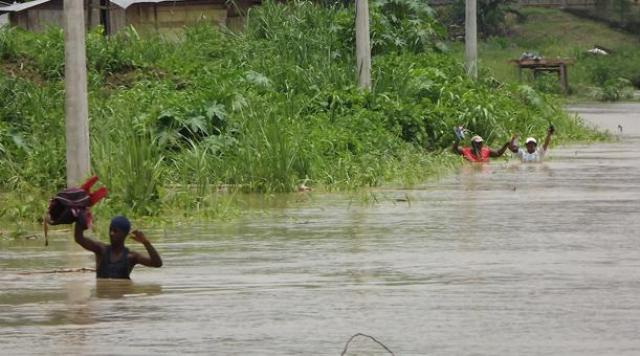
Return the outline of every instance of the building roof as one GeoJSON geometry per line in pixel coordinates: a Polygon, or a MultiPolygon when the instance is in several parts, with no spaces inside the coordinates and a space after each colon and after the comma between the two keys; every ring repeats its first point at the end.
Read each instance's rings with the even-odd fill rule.
{"type": "MultiPolygon", "coordinates": [[[[11,12],[20,12],[48,2],[52,0],[35,0],[30,2],[22,3],[14,3],[7,6],[2,6],[2,3],[0,1],[0,13],[11,12]]],[[[125,9],[132,5],[140,3],[151,3],[174,2],[180,2],[185,0],[110,0],[110,2],[124,9],[125,9]]]]}
{"type": "Polygon", "coordinates": [[[115,4],[124,9],[132,5],[140,3],[152,3],[173,2],[179,2],[184,0],[111,0],[111,3],[115,4]]]}
{"type": "Polygon", "coordinates": [[[7,12],[19,12],[30,8],[36,6],[49,2],[51,0],[34,0],[36,1],[32,1],[25,3],[18,3],[14,2],[13,4],[6,6],[0,6],[0,13],[7,12]]]}

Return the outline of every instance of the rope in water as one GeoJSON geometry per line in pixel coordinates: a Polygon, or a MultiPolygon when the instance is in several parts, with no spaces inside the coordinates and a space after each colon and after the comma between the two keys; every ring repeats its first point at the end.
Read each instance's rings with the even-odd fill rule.
{"type": "Polygon", "coordinates": [[[69,268],[50,270],[38,271],[20,272],[16,274],[24,275],[41,274],[62,273],[88,272],[95,272],[96,270],[95,268],[91,268],[84,267],[80,268],[69,268]]]}
{"type": "Polygon", "coordinates": [[[395,356],[395,354],[385,345],[372,336],[360,333],[359,333],[352,335],[347,342],[341,354],[341,356],[345,355],[348,349],[349,345],[355,338],[359,336],[366,337],[372,340],[378,344],[386,350],[390,355],[395,356]]]}

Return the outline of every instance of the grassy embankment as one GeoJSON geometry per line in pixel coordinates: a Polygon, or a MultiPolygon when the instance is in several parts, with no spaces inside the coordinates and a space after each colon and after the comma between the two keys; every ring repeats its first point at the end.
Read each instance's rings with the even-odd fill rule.
{"type": "MultiPolygon", "coordinates": [[[[533,52],[550,59],[560,58],[573,60],[574,64],[569,67],[569,82],[571,90],[570,101],[601,100],[614,100],[630,99],[633,92],[633,85],[640,86],[640,37],[610,28],[605,24],[575,16],[557,9],[529,8],[517,9],[526,17],[523,22],[514,24],[510,36],[489,38],[479,45],[480,66],[489,70],[497,79],[508,82],[518,82],[517,69],[507,61],[518,58],[525,52],[533,52]],[[585,52],[596,44],[614,51],[611,56],[596,56],[585,52]]],[[[546,75],[534,82],[530,71],[524,71],[526,82],[539,90],[550,93],[561,93],[556,74],[546,75]]],[[[462,44],[454,44],[454,50],[458,53],[462,53],[462,44]]]]}
{"type": "MultiPolygon", "coordinates": [[[[487,76],[475,82],[466,78],[458,56],[440,51],[443,34],[429,9],[418,1],[380,1],[372,9],[374,88],[368,93],[355,87],[353,8],[323,8],[304,2],[286,5],[267,3],[251,13],[247,32],[238,35],[203,25],[187,29],[184,40],[175,42],[156,37],[141,37],[131,30],[109,39],[92,32],[87,38],[92,168],[110,190],[110,197],[96,208],[96,216],[104,218],[116,213],[174,221],[217,218],[241,209],[247,193],[293,192],[303,183],[317,190],[348,190],[385,184],[412,185],[461,161],[458,157],[443,153],[453,140],[452,127],[461,123],[493,144],[506,141],[512,132],[541,136],[551,120],[559,131],[557,143],[600,137],[560,110],[554,98],[537,92],[526,86],[500,83],[487,76]]],[[[21,232],[37,222],[44,212],[48,197],[64,186],[63,35],[57,28],[40,35],[14,30],[0,32],[0,131],[0,219],[4,230],[21,232]]]]}

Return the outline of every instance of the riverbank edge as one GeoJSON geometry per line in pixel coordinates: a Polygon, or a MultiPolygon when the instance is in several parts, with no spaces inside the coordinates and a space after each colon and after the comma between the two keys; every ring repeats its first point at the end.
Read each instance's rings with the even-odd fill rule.
{"type": "MultiPolygon", "coordinates": [[[[366,203],[369,199],[368,193],[372,188],[405,189],[449,174],[463,163],[461,158],[447,152],[435,152],[422,155],[421,162],[429,162],[428,166],[417,163],[402,169],[379,185],[366,187],[356,187],[342,186],[338,184],[308,187],[304,185],[300,186],[297,192],[288,193],[258,192],[246,193],[231,186],[211,186],[210,193],[203,197],[199,197],[187,186],[182,189],[175,187],[164,187],[161,199],[172,200],[199,200],[200,204],[194,204],[191,208],[171,206],[164,203],[158,213],[151,215],[136,213],[132,211],[117,211],[110,207],[108,198],[92,208],[95,231],[107,231],[109,217],[119,214],[125,214],[138,225],[150,227],[162,227],[186,224],[232,220],[250,213],[263,212],[272,207],[284,204],[288,206],[307,202],[319,194],[337,194],[350,196],[356,202],[366,203]],[[412,177],[402,177],[401,173],[411,171],[412,177]]],[[[43,226],[42,221],[49,198],[55,193],[27,190],[26,191],[0,192],[0,198],[4,203],[3,212],[0,216],[0,239],[11,238],[35,238],[42,237],[43,226]],[[42,211],[38,215],[35,211],[42,211]]],[[[54,237],[58,232],[69,230],[68,225],[59,227],[50,227],[50,232],[54,237]]],[[[405,160],[418,159],[418,154],[405,160]]]]}
{"type": "MultiPolygon", "coordinates": [[[[336,194],[347,196],[356,204],[375,204],[386,199],[375,194],[375,190],[409,189],[448,176],[467,163],[460,157],[447,151],[422,154],[422,164],[416,164],[409,167],[404,167],[403,172],[412,171],[413,176],[405,180],[400,171],[377,186],[344,188],[337,185],[330,185],[315,187],[302,186],[297,192],[287,193],[244,193],[232,187],[212,187],[212,192],[205,197],[197,197],[187,189],[180,192],[173,187],[165,187],[163,195],[186,194],[193,200],[200,200],[200,205],[196,204],[191,208],[163,206],[159,213],[153,215],[116,211],[109,205],[109,199],[93,208],[94,220],[93,232],[100,234],[107,231],[110,217],[124,213],[137,225],[146,228],[163,229],[169,226],[178,226],[186,224],[199,224],[233,220],[249,214],[268,214],[267,210],[276,207],[288,207],[307,203],[319,195],[336,194]],[[428,162],[428,166],[423,163],[428,162]]],[[[40,191],[15,191],[0,193],[3,203],[3,213],[0,217],[0,239],[44,239],[42,222],[51,193],[40,191]],[[34,209],[42,212],[34,215],[34,209]],[[13,208],[13,214],[6,213],[13,208]]],[[[556,147],[601,142],[597,140],[557,140],[551,144],[556,147]]],[[[69,225],[56,227],[49,227],[52,238],[70,233],[69,225]]],[[[585,123],[590,130],[599,131],[595,128],[585,123]]],[[[508,156],[496,160],[510,160],[508,156]]],[[[609,134],[607,141],[612,138],[609,134]]]]}

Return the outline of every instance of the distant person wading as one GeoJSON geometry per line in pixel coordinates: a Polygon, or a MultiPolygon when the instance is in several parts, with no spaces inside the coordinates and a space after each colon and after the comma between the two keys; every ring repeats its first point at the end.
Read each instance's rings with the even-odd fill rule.
{"type": "Polygon", "coordinates": [[[464,138],[463,129],[460,127],[456,129],[456,140],[453,145],[453,151],[464,157],[467,161],[481,163],[488,162],[490,157],[493,158],[502,156],[505,152],[512,142],[508,142],[504,145],[498,151],[485,146],[484,145],[482,137],[477,135],[471,138],[471,147],[459,147],[459,141],[464,138]]]}
{"type": "Polygon", "coordinates": [[[512,137],[511,143],[509,149],[516,154],[517,157],[520,158],[521,162],[526,163],[542,162],[546,154],[551,140],[551,136],[554,134],[555,130],[554,126],[552,125],[548,128],[544,143],[542,147],[538,147],[537,140],[533,137],[528,137],[525,141],[525,149],[519,148],[515,142],[516,136],[512,137]]]}

